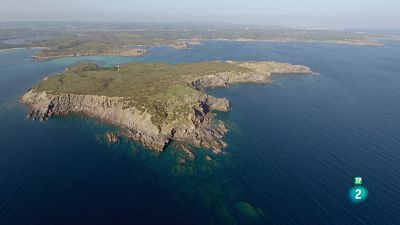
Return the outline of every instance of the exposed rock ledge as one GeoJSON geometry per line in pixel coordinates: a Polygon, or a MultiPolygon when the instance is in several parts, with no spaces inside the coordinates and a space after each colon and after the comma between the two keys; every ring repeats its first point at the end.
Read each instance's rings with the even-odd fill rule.
{"type": "MultiPolygon", "coordinates": [[[[205,94],[201,90],[212,87],[225,87],[232,84],[245,82],[252,83],[261,83],[270,82],[272,74],[287,73],[295,73],[308,74],[313,73],[310,68],[303,66],[272,62],[227,62],[246,69],[199,76],[189,76],[193,79],[186,80],[186,85],[192,87],[194,92],[189,99],[182,97],[187,100],[167,101],[171,109],[181,101],[188,101],[189,107],[182,113],[178,119],[156,123],[152,119],[153,114],[137,105],[128,104],[132,100],[128,97],[115,97],[85,94],[59,93],[53,91],[39,90],[38,86],[28,91],[21,99],[23,103],[29,105],[29,116],[37,119],[46,120],[55,115],[67,115],[73,113],[79,113],[96,118],[122,128],[121,134],[136,141],[153,150],[162,151],[174,140],[182,141],[195,146],[201,146],[217,152],[228,145],[221,139],[228,129],[222,122],[213,121],[214,111],[229,112],[230,104],[226,98],[218,98],[205,94]],[[176,122],[183,118],[185,122],[176,122]]],[[[108,73],[118,73],[121,71],[111,71],[108,73]]],[[[84,68],[82,73],[88,73],[84,68]]],[[[148,66],[148,64],[141,64],[141,66],[148,66]]],[[[50,82],[45,79],[41,82],[50,82]]],[[[173,75],[174,79],[179,76],[173,75]]],[[[121,72],[127,68],[123,67],[121,72]]]]}
{"type": "Polygon", "coordinates": [[[198,146],[202,146],[219,152],[226,144],[221,138],[228,129],[222,123],[213,125],[212,120],[213,114],[210,112],[213,110],[226,112],[230,110],[228,100],[224,98],[217,98],[207,95],[203,99],[199,99],[198,107],[193,109],[191,126],[173,127],[170,129],[164,129],[153,124],[151,120],[151,115],[147,112],[143,112],[133,107],[126,108],[124,97],[113,97],[90,95],[62,94],[52,94],[45,92],[38,92],[33,89],[27,92],[20,100],[29,106],[29,117],[42,120],[46,120],[50,118],[54,115],[67,115],[73,113],[81,113],[121,127],[123,130],[123,135],[141,143],[146,147],[159,151],[161,151],[173,140],[181,140],[198,146]]]}
{"type": "Polygon", "coordinates": [[[239,73],[235,72],[223,72],[215,74],[204,76],[191,82],[190,85],[197,90],[201,91],[207,88],[227,87],[230,85],[240,83],[267,83],[271,81],[272,75],[277,74],[318,74],[314,72],[308,67],[301,65],[294,65],[286,63],[279,63],[270,61],[254,62],[240,62],[226,61],[229,63],[236,64],[240,67],[250,69],[252,72],[239,73]]]}

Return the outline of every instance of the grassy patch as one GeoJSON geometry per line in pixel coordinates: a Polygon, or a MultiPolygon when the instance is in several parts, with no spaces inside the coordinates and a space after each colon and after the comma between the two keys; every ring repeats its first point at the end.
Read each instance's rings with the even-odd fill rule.
{"type": "Polygon", "coordinates": [[[160,124],[165,120],[183,123],[188,122],[189,113],[194,106],[204,94],[187,86],[187,83],[199,77],[206,75],[229,71],[238,72],[243,72],[248,70],[231,63],[211,61],[213,62],[206,62],[174,65],[163,63],[150,63],[136,62],[122,65],[119,67],[99,67],[95,64],[85,62],[68,69],[61,73],[50,77],[40,82],[37,86],[37,91],[45,91],[56,94],[100,95],[114,97],[126,97],[128,100],[127,107],[134,106],[140,110],[146,110],[153,115],[152,119],[155,124],[160,124]]]}

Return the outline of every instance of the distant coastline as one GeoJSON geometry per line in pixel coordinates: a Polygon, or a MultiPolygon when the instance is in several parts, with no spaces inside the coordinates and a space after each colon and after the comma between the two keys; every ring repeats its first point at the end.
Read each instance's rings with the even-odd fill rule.
{"type": "MultiPolygon", "coordinates": [[[[281,43],[329,43],[334,44],[349,45],[368,46],[372,46],[381,47],[385,44],[374,39],[368,40],[342,40],[344,41],[338,40],[308,40],[286,39],[285,38],[279,39],[264,39],[266,40],[258,39],[251,39],[240,38],[236,39],[209,39],[207,40],[223,41],[227,41],[248,42],[260,42],[281,43]]],[[[392,39],[395,40],[400,40],[400,36],[398,39],[392,39]]],[[[382,38],[382,40],[383,40],[388,38],[382,38]]]]}
{"type": "MultiPolygon", "coordinates": [[[[132,48],[124,50],[121,50],[117,53],[87,53],[85,52],[71,53],[63,55],[45,56],[47,55],[40,56],[40,52],[32,56],[33,60],[40,61],[51,60],[51,59],[72,57],[87,56],[113,56],[134,57],[138,57],[143,56],[149,53],[148,47],[170,47],[179,50],[184,50],[189,49],[193,46],[202,45],[202,42],[207,41],[224,41],[247,42],[257,42],[280,43],[326,43],[343,45],[364,46],[379,47],[383,47],[384,43],[378,41],[378,39],[364,40],[300,40],[287,38],[273,39],[265,39],[265,40],[241,38],[233,39],[226,39],[222,38],[212,39],[200,39],[196,39],[184,40],[179,40],[173,44],[140,45],[127,45],[130,46],[139,46],[144,48],[132,48]]],[[[18,48],[1,49],[0,51],[16,50],[23,49],[48,49],[45,47],[20,47],[18,48]]],[[[386,38],[379,38],[379,40],[400,40],[400,37],[388,37],[386,38]]]]}
{"type": "Polygon", "coordinates": [[[20,50],[24,50],[39,49],[43,49],[46,47],[17,47],[15,48],[10,48],[0,49],[0,53],[1,51],[5,51],[20,50]]]}
{"type": "MultiPolygon", "coordinates": [[[[71,53],[51,56],[41,55],[44,52],[40,51],[31,57],[35,61],[43,61],[55,59],[60,58],[64,58],[86,56],[111,56],[134,57],[140,57],[145,55],[150,52],[147,48],[154,47],[170,47],[179,50],[184,50],[189,49],[193,46],[201,45],[205,41],[223,41],[246,42],[256,42],[279,43],[326,43],[344,45],[362,46],[379,47],[383,47],[385,43],[383,43],[378,40],[389,40],[400,41],[400,37],[394,36],[392,37],[384,37],[371,39],[359,40],[300,40],[287,38],[269,39],[262,40],[258,39],[239,38],[233,39],[220,38],[210,39],[199,39],[201,38],[183,40],[179,40],[173,44],[140,45],[126,45],[129,46],[144,47],[142,48],[127,48],[123,50],[119,50],[118,52],[106,53],[97,53],[91,52],[89,53],[85,52],[71,53]]],[[[0,53],[1,52],[16,50],[29,50],[33,49],[44,50],[49,48],[43,47],[37,46],[39,47],[20,47],[0,49],[0,53]]]]}

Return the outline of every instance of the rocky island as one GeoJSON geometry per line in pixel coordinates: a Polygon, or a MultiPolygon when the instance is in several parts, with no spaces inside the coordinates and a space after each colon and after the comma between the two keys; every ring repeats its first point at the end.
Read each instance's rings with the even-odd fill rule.
{"type": "Polygon", "coordinates": [[[270,83],[272,74],[308,74],[313,73],[309,67],[268,61],[256,62],[211,61],[206,62],[182,64],[150,63],[135,62],[113,67],[100,67],[93,63],[83,63],[67,69],[63,72],[44,79],[22,96],[21,101],[29,106],[29,117],[46,120],[55,115],[67,115],[73,113],[80,113],[109,123],[121,127],[121,135],[125,136],[142,144],[146,147],[157,151],[161,151],[174,141],[181,141],[189,145],[207,148],[217,152],[227,145],[222,139],[227,129],[222,122],[214,120],[214,111],[228,112],[230,108],[229,100],[222,98],[217,98],[205,93],[204,89],[208,88],[223,87],[238,83],[270,83]]]}

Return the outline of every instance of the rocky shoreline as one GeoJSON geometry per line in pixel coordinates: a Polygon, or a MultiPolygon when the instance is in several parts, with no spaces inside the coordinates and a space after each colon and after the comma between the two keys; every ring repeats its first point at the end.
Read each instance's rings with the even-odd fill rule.
{"type": "MultiPolygon", "coordinates": [[[[186,82],[187,86],[195,89],[197,93],[189,100],[191,105],[182,117],[189,122],[179,123],[175,120],[157,124],[152,119],[153,115],[148,111],[140,109],[138,106],[129,104],[130,97],[114,97],[97,95],[65,93],[55,93],[48,91],[40,91],[35,87],[22,96],[21,102],[29,106],[29,112],[28,116],[35,119],[46,120],[55,115],[68,115],[72,113],[80,113],[120,127],[121,131],[119,135],[125,136],[140,143],[147,148],[162,152],[173,140],[181,141],[193,146],[202,147],[218,152],[228,145],[222,139],[228,128],[220,121],[214,121],[215,112],[230,112],[230,102],[225,98],[217,98],[206,94],[202,91],[207,88],[224,87],[238,83],[265,83],[270,81],[272,74],[288,73],[309,74],[313,73],[309,67],[275,62],[227,62],[237,65],[241,68],[245,68],[247,72],[234,72],[230,71],[201,76],[186,82]]],[[[113,141],[117,140],[116,136],[109,135],[109,139],[113,141]]]]}
{"type": "Polygon", "coordinates": [[[113,97],[90,95],[62,94],[52,94],[45,92],[37,92],[33,89],[27,92],[21,99],[21,102],[29,106],[29,117],[43,121],[50,119],[53,115],[68,115],[72,113],[80,113],[120,127],[122,130],[121,135],[125,136],[140,143],[146,147],[157,151],[161,151],[165,149],[172,140],[179,140],[187,142],[196,146],[200,146],[211,149],[217,152],[227,145],[221,138],[227,132],[227,128],[222,123],[216,124],[211,123],[214,115],[211,111],[217,111],[228,112],[230,109],[228,100],[224,98],[216,98],[208,95],[203,99],[199,99],[198,107],[193,109],[191,116],[192,122],[192,126],[177,127],[167,130],[157,126],[152,123],[150,114],[146,112],[142,112],[134,107],[126,108],[124,102],[126,99],[122,97],[113,97]]]}

